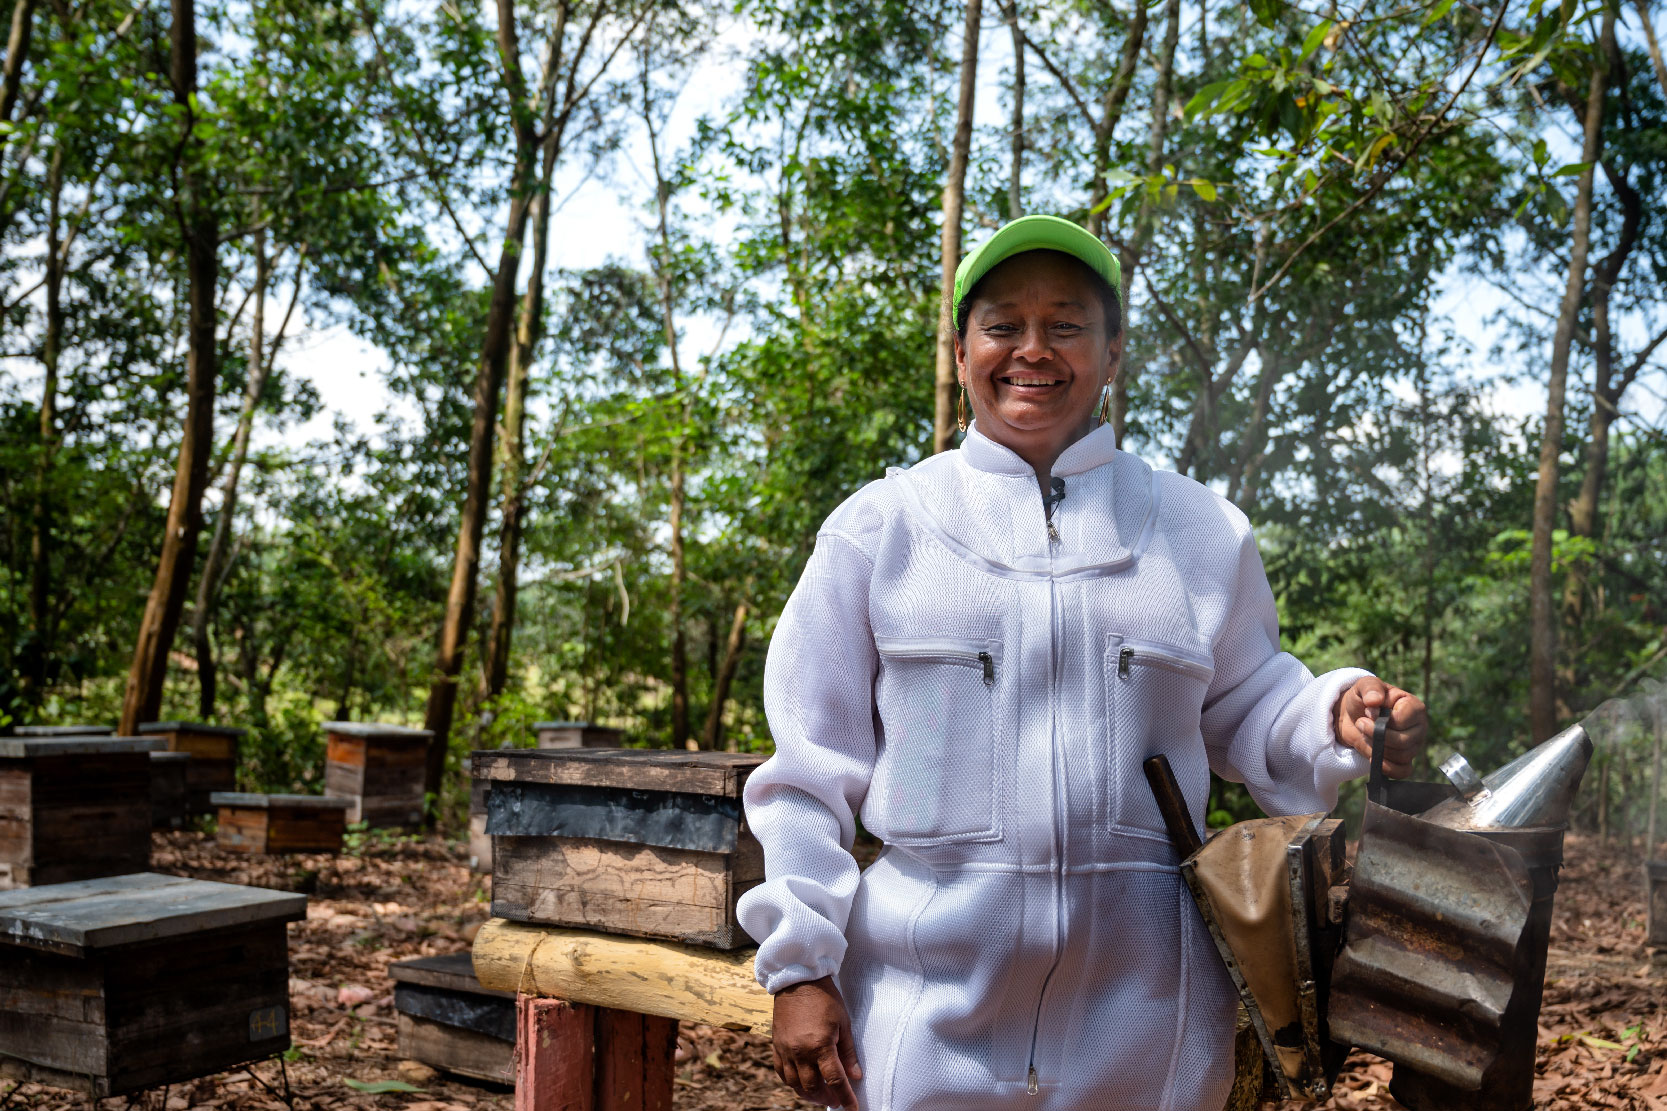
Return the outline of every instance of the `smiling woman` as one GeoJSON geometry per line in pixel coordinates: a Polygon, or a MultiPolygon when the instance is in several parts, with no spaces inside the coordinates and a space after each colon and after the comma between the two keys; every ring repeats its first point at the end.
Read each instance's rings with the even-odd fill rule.
{"type": "Polygon", "coordinates": [[[1174,767],[1195,826],[1201,826],[1211,772],[1243,784],[1270,815],[1329,811],[1342,781],[1364,773],[1373,717],[1390,713],[1388,771],[1405,775],[1425,733],[1419,701],[1354,668],[1316,677],[1279,646],[1276,610],[1247,519],[1210,489],[1121,452],[1093,410],[1117,371],[1123,343],[1117,264],[1101,241],[1063,219],[1029,216],[1005,227],[962,262],[954,292],[958,371],[974,416],[961,447],[864,487],[830,516],[770,643],[764,698],[778,752],[748,780],[746,816],[765,852],[766,880],[740,899],[738,920],[761,943],[754,968],[774,999],[773,1047],[780,1076],[807,1097],[848,1107],[1137,1111],[1221,1108],[1231,1078],[1235,993],[1176,871],[1178,859],[1140,768],[1159,753],[1174,767]],[[887,847],[865,872],[850,855],[858,817],[887,847]]]}

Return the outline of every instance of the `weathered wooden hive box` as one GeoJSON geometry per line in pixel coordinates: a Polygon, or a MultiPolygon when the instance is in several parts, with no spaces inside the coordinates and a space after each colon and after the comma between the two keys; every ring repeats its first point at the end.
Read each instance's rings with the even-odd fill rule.
{"type": "Polygon", "coordinates": [[[389,975],[395,982],[398,1041],[400,1056],[460,1075],[508,1085],[513,1085],[516,1026],[515,994],[483,988],[476,977],[468,952],[396,962],[388,967],[389,975]]]}
{"type": "Polygon", "coordinates": [[[165,738],[167,751],[190,753],[194,758],[187,766],[188,806],[192,814],[208,814],[213,809],[208,797],[215,791],[235,791],[240,742],[247,731],[241,728],[180,721],[143,723],[138,729],[141,734],[165,738]]]}
{"type": "Polygon", "coordinates": [[[677,940],[726,950],[752,944],[735,920],[735,900],[763,878],[763,852],[745,824],[742,801],[744,782],[763,757],[731,753],[577,749],[475,752],[472,757],[473,777],[489,782],[487,831],[493,836],[493,915],[511,920],[677,940]]]}
{"type": "Polygon", "coordinates": [[[184,828],[190,816],[188,785],[189,765],[194,756],[186,752],[154,751],[150,752],[152,827],[159,830],[184,828]]]}
{"type": "Polygon", "coordinates": [[[306,795],[216,792],[210,798],[217,811],[216,837],[220,847],[229,851],[259,854],[310,853],[337,853],[341,850],[346,824],[346,814],[353,801],[348,799],[306,795]]]}
{"type": "Polygon", "coordinates": [[[539,749],[599,748],[619,748],[624,735],[623,730],[586,722],[548,721],[535,723],[533,727],[539,749]]]}
{"type": "Polygon", "coordinates": [[[81,725],[71,725],[49,726],[17,726],[14,731],[18,737],[64,737],[109,736],[114,734],[115,730],[112,726],[87,724],[81,725]]]}
{"type": "Polygon", "coordinates": [[[56,737],[0,737],[0,890],[143,871],[149,864],[151,818],[149,752],[162,743],[152,737],[56,737]]]}
{"type": "Polygon", "coordinates": [[[350,799],[353,803],[346,812],[348,822],[365,822],[374,827],[419,825],[423,820],[426,752],[432,731],[379,723],[327,722],[322,725],[327,734],[326,795],[350,799]]]}
{"type": "Polygon", "coordinates": [[[195,1078],[285,1050],[289,1047],[287,922],[304,918],[306,898],[301,895],[146,873],[34,888],[0,895],[0,1074],[81,1091],[98,1098],[195,1078]]]}

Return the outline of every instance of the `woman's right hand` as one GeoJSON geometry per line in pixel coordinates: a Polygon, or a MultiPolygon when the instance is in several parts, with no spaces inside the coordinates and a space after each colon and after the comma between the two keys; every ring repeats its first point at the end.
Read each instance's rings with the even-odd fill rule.
{"type": "Polygon", "coordinates": [[[774,994],[772,1051],[779,1078],[801,1096],[829,1107],[859,1108],[851,1082],[862,1080],[862,1071],[856,1056],[850,1022],[843,1000],[830,976],[789,986],[774,994]]]}

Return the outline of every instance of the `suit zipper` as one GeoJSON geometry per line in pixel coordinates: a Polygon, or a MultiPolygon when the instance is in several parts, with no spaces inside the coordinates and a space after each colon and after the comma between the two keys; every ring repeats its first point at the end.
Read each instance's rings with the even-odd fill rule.
{"type": "Polygon", "coordinates": [[[880,642],[881,656],[893,658],[926,659],[940,660],[951,664],[976,667],[980,669],[983,682],[988,687],[993,689],[996,678],[996,667],[993,653],[990,649],[974,650],[963,642],[941,642],[911,641],[905,644],[888,643],[882,638],[880,642]]]}
{"type": "MultiPolygon", "coordinates": [[[[1065,829],[1060,817],[1060,789],[1057,758],[1053,743],[1056,730],[1056,692],[1058,637],[1055,585],[1051,577],[1052,552],[1050,547],[1049,613],[1050,651],[1048,685],[1050,705],[1050,776],[1052,781],[1054,849],[1056,858],[1050,877],[1053,887],[1054,910],[1053,927],[1054,933],[1052,959],[1040,989],[1034,1015],[1027,1073],[1027,1093],[1033,1096],[1039,1094],[1039,1074],[1035,1065],[1041,1018],[1052,977],[1058,966],[1061,954],[1061,943],[1063,888],[1063,870],[1065,858],[1065,829]]],[[[1057,542],[1059,538],[1052,516],[1047,513],[1047,527],[1051,542],[1057,542]]]]}
{"type": "Polygon", "coordinates": [[[1210,669],[1196,661],[1150,648],[1125,645],[1120,648],[1118,656],[1117,674],[1120,679],[1130,678],[1132,665],[1137,662],[1154,665],[1193,676],[1207,681],[1211,674],[1210,669]]]}

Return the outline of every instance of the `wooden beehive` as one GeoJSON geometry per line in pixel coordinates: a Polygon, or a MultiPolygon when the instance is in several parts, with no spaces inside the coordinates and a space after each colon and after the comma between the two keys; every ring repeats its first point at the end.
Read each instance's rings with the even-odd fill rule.
{"type": "Polygon", "coordinates": [[[241,728],[180,721],[143,723],[138,729],[141,734],[165,738],[167,751],[190,753],[195,758],[188,764],[187,777],[188,807],[193,815],[213,812],[209,797],[214,791],[235,791],[240,742],[247,731],[241,728]]]}
{"type": "Polygon", "coordinates": [[[348,799],[306,795],[216,792],[210,798],[217,811],[216,837],[220,847],[229,851],[260,854],[275,854],[313,852],[336,853],[341,850],[346,824],[346,814],[353,801],[348,799]]]}
{"type": "Polygon", "coordinates": [[[149,864],[151,817],[149,752],[161,744],[154,738],[97,736],[91,737],[0,737],[0,890],[142,871],[149,864]]]}
{"type": "Polygon", "coordinates": [[[305,896],[150,873],[141,873],[0,894],[0,1063],[0,1075],[87,1092],[97,1098],[193,1079],[289,1048],[287,922],[305,917],[305,896]]]}
{"type": "Polygon", "coordinates": [[[182,829],[186,824],[190,815],[188,788],[189,765],[194,756],[186,752],[153,751],[149,754],[151,775],[150,790],[153,829],[182,829]]]}
{"type": "Polygon", "coordinates": [[[493,914],[511,920],[678,940],[725,950],[751,944],[735,920],[735,900],[763,878],[763,851],[745,825],[741,795],[747,777],[763,757],[730,753],[572,749],[474,752],[473,776],[490,783],[487,830],[493,837],[493,914]]]}
{"type": "Polygon", "coordinates": [[[623,730],[587,722],[549,721],[534,723],[538,749],[605,748],[619,748],[624,735],[623,730]]]}
{"type": "Polygon", "coordinates": [[[78,724],[49,726],[19,726],[14,729],[15,735],[22,737],[68,737],[109,736],[114,734],[115,730],[112,726],[83,724],[78,724]]]}
{"type": "Polygon", "coordinates": [[[423,820],[426,753],[432,731],[378,723],[327,722],[322,725],[328,736],[325,795],[353,800],[346,817],[349,822],[365,822],[374,827],[419,825],[423,820]]]}
{"type": "Polygon", "coordinates": [[[514,1084],[515,1024],[515,994],[483,988],[476,977],[468,952],[396,962],[387,971],[394,981],[399,1051],[402,1056],[448,1072],[507,1085],[514,1084]]]}

